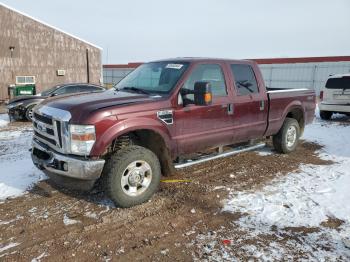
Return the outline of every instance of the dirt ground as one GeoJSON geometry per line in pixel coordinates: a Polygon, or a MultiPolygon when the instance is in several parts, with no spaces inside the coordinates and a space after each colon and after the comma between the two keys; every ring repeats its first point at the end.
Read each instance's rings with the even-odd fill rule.
{"type": "MultiPolygon", "coordinates": [[[[238,238],[229,240],[240,244],[240,228],[231,225],[242,215],[222,212],[223,201],[227,196],[228,189],[237,190],[257,189],[267,184],[278,176],[283,176],[292,171],[297,170],[300,164],[314,164],[321,165],[330,163],[318,158],[314,151],[320,149],[320,145],[303,142],[298,147],[296,151],[288,155],[274,154],[262,156],[254,152],[243,153],[229,158],[213,161],[179,171],[173,179],[187,179],[191,182],[162,183],[159,192],[147,203],[133,208],[125,209],[116,208],[98,187],[88,194],[80,194],[61,190],[46,180],[39,183],[26,195],[8,200],[0,204],[0,242],[5,244],[13,242],[21,243],[1,254],[0,261],[28,261],[39,257],[41,261],[189,261],[208,259],[204,246],[195,238],[199,235],[214,234],[218,240],[223,240],[222,245],[226,245],[225,232],[229,229],[238,238]]],[[[281,243],[318,228],[286,228],[289,233],[282,236],[281,243]]],[[[248,260],[237,245],[228,251],[239,259],[248,260]]],[[[271,235],[249,240],[253,243],[268,242],[271,235]]],[[[342,221],[329,221],[329,227],[338,227],[342,221]]],[[[296,249],[294,257],[304,257],[296,249]]]]}

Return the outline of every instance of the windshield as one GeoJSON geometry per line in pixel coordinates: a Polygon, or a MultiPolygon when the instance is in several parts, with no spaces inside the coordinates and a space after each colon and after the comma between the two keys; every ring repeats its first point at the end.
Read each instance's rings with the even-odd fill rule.
{"type": "Polygon", "coordinates": [[[44,96],[48,96],[52,93],[58,88],[61,86],[55,86],[53,87],[41,92],[41,95],[44,96]]]}
{"type": "Polygon", "coordinates": [[[350,77],[343,77],[341,78],[330,78],[326,83],[326,88],[331,89],[350,89],[350,77]]]}
{"type": "Polygon", "coordinates": [[[169,61],[165,62],[154,62],[143,64],[133,71],[118,83],[115,87],[119,90],[140,91],[145,93],[156,94],[168,94],[176,84],[188,67],[189,63],[187,62],[180,62],[169,61]]]}

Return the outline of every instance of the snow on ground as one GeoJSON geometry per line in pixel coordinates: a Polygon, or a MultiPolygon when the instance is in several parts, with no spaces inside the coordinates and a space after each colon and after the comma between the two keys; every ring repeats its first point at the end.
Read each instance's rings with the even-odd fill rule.
{"type": "Polygon", "coordinates": [[[9,118],[7,114],[0,114],[0,128],[3,127],[7,126],[9,122],[9,118]]]}
{"type": "MultiPolygon", "coordinates": [[[[350,258],[350,207],[349,203],[350,195],[350,123],[326,122],[317,118],[312,125],[306,127],[303,139],[323,145],[325,147],[318,152],[322,159],[334,161],[334,164],[320,166],[314,165],[301,165],[299,171],[275,180],[259,191],[230,192],[229,199],[224,202],[223,212],[243,213],[239,221],[234,221],[233,225],[242,229],[242,242],[238,249],[244,251],[245,256],[250,256],[259,260],[270,260],[293,259],[292,250],[299,250],[306,260],[329,261],[342,260],[347,262],[350,258]],[[278,234],[292,234],[287,228],[299,228],[297,227],[318,228],[305,235],[298,235],[282,245],[278,240],[278,234]],[[334,229],[323,225],[328,220],[344,221],[340,227],[334,229]],[[261,244],[263,241],[260,235],[269,235],[273,238],[267,245],[261,244]],[[254,239],[260,239],[261,243],[257,245],[251,244],[242,244],[246,240],[254,239]]],[[[198,241],[211,244],[213,248],[206,251],[213,260],[225,260],[237,254],[237,250],[230,253],[230,249],[218,248],[217,237],[203,234],[197,237],[198,241]]],[[[260,151],[260,155],[269,155],[264,151],[260,151]]]]}
{"type": "MultiPolygon", "coordinates": [[[[9,197],[13,197],[21,195],[33,185],[40,180],[44,179],[45,177],[42,172],[37,169],[32,163],[29,150],[31,147],[32,130],[28,124],[24,127],[13,127],[9,130],[8,126],[4,131],[4,127],[0,127],[0,201],[1,201],[9,197]]],[[[7,118],[4,114],[0,114],[0,121],[7,118]]]]}

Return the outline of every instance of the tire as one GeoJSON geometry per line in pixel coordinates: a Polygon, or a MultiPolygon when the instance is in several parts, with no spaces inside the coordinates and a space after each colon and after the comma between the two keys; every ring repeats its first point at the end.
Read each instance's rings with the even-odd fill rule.
{"type": "Polygon", "coordinates": [[[27,120],[30,122],[32,122],[32,118],[33,108],[37,105],[35,104],[30,106],[29,106],[26,111],[25,114],[26,121],[27,120]]]}
{"type": "Polygon", "coordinates": [[[277,152],[286,154],[291,152],[295,150],[299,141],[300,133],[300,128],[299,124],[295,119],[291,118],[286,118],[281,128],[277,134],[273,136],[273,143],[274,147],[277,152]]]}
{"type": "Polygon", "coordinates": [[[333,112],[329,111],[320,111],[320,115],[321,119],[326,120],[330,120],[332,116],[333,112]]]}
{"type": "Polygon", "coordinates": [[[103,186],[108,195],[115,204],[116,206],[125,208],[135,206],[148,201],[157,190],[160,182],[161,174],[161,170],[159,161],[156,155],[148,149],[140,146],[132,145],[121,149],[118,151],[108,159],[105,165],[103,173],[103,186]]]}

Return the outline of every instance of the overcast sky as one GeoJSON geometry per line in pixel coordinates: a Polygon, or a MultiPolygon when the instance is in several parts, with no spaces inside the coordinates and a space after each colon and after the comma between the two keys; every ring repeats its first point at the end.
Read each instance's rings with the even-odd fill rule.
{"type": "Polygon", "coordinates": [[[234,58],[259,58],[311,56],[350,55],[350,0],[165,0],[101,0],[97,1],[87,0],[37,0],[33,1],[15,0],[0,0],[3,3],[102,47],[103,51],[103,63],[121,63],[152,60],[162,58],[185,56],[196,56],[234,58]]]}

